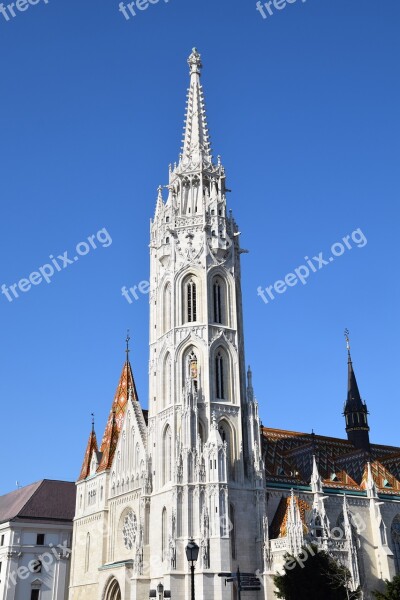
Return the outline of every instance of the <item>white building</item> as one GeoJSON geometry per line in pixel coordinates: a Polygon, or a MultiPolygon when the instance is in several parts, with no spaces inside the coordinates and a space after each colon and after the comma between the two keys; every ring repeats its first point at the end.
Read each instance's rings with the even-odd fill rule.
{"type": "Polygon", "coordinates": [[[189,58],[190,76],[183,148],[178,163],[170,167],[166,198],[160,186],[150,233],[150,320],[149,411],[142,410],[138,399],[128,353],[100,447],[92,430],[78,483],[70,593],[70,600],[145,600],[156,595],[156,587],[162,584],[165,597],[181,600],[190,598],[190,576],[184,548],[192,536],[200,547],[195,576],[196,598],[203,600],[235,600],[236,588],[217,575],[221,572],[243,571],[257,573],[264,586],[251,594],[254,600],[275,599],[271,577],[282,566],[284,552],[299,552],[303,543],[311,540],[328,549],[350,567],[353,588],[359,583],[374,585],[399,569],[399,550],[388,533],[400,512],[399,449],[369,445],[366,409],[360,398],[353,398],[355,376],[349,366],[349,394],[346,416],[349,441],[339,440],[328,443],[319,437],[316,445],[303,434],[261,428],[249,369],[246,381],[242,309],[239,230],[226,202],[226,176],[220,159],[212,160],[200,74],[202,65],[195,48],[189,58]],[[362,503],[366,525],[361,538],[352,523],[354,512],[362,503]],[[339,518],[344,540],[333,540],[331,524],[339,518]]]}
{"type": "Polygon", "coordinates": [[[43,480],[0,497],[0,600],[67,600],[68,593],[70,553],[72,534],[72,521],[75,510],[75,483],[59,481],[43,480]]]}

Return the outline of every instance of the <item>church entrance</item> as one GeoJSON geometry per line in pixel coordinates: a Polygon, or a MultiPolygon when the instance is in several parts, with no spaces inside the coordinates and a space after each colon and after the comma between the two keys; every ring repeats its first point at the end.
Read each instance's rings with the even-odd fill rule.
{"type": "Polygon", "coordinates": [[[120,587],[117,580],[116,579],[112,579],[107,585],[105,590],[104,597],[103,595],[104,600],[121,600],[121,592],[120,587]]]}

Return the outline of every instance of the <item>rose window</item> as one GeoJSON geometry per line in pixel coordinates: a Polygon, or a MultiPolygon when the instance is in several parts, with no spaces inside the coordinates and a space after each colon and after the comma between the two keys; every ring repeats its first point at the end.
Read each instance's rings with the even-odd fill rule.
{"type": "Polygon", "coordinates": [[[123,535],[124,543],[125,547],[129,550],[133,549],[136,540],[137,532],[137,519],[135,513],[131,510],[125,517],[122,531],[123,535]]]}

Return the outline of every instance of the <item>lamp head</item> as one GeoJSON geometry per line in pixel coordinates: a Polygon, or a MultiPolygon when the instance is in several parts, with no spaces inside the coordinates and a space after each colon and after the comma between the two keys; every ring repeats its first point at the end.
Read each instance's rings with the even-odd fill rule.
{"type": "Polygon", "coordinates": [[[186,552],[187,560],[192,563],[197,561],[199,552],[199,547],[195,542],[193,539],[190,539],[187,546],[186,547],[186,552]]]}

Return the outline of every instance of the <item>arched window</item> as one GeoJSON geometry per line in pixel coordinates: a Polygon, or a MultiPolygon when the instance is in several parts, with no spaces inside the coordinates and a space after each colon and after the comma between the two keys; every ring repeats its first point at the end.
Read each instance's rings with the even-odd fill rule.
{"type": "Polygon", "coordinates": [[[218,352],[216,356],[215,363],[216,388],[216,399],[225,399],[225,375],[224,362],[224,358],[221,352],[218,352]]]}
{"type": "Polygon", "coordinates": [[[398,574],[400,574],[400,514],[394,518],[392,525],[391,533],[393,548],[396,572],[398,574]]]}
{"type": "Polygon", "coordinates": [[[213,285],[213,298],[214,320],[215,323],[223,323],[222,312],[222,292],[220,280],[216,279],[213,285]]]}
{"type": "Polygon", "coordinates": [[[121,600],[121,590],[117,580],[113,578],[108,583],[105,590],[104,596],[104,600],[121,600]]]}
{"type": "Polygon", "coordinates": [[[91,534],[87,533],[86,541],[85,556],[85,571],[86,573],[89,569],[90,563],[90,535],[91,534]]]}
{"type": "Polygon", "coordinates": [[[171,481],[172,475],[172,433],[169,424],[164,431],[163,442],[163,485],[171,481]]]}
{"type": "Polygon", "coordinates": [[[164,507],[162,511],[162,524],[161,533],[162,541],[161,539],[162,545],[161,543],[162,549],[162,561],[166,560],[167,557],[168,541],[167,516],[167,511],[165,507],[164,507]]]}
{"type": "Polygon", "coordinates": [[[186,296],[185,300],[186,300],[185,304],[186,310],[186,317],[185,321],[190,323],[191,322],[197,322],[197,287],[196,283],[192,277],[186,284],[186,296]]]}
{"type": "Polygon", "coordinates": [[[220,421],[218,429],[222,440],[227,445],[226,452],[228,475],[228,479],[235,479],[235,446],[234,435],[231,428],[230,424],[224,419],[220,421]]]}

